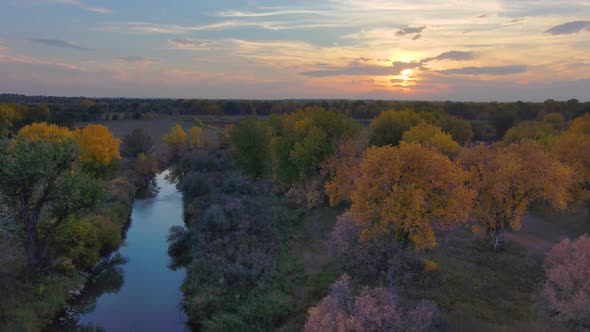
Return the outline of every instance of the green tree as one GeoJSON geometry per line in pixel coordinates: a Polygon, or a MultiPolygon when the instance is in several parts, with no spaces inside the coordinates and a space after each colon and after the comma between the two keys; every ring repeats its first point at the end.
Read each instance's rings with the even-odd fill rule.
{"type": "Polygon", "coordinates": [[[48,241],[58,227],[71,215],[79,211],[93,206],[98,200],[103,191],[99,182],[79,170],[77,163],[81,149],[74,139],[67,139],[61,142],[51,141],[42,139],[29,141],[18,137],[10,147],[6,146],[0,151],[0,190],[1,198],[16,215],[16,221],[23,224],[26,236],[26,247],[30,267],[37,269],[43,266],[47,252],[48,241]]]}
{"type": "Polygon", "coordinates": [[[369,140],[371,145],[377,146],[394,145],[398,145],[402,138],[403,133],[413,127],[422,122],[432,122],[434,116],[430,113],[420,114],[410,110],[404,110],[402,111],[390,111],[382,112],[377,118],[372,121],[370,128],[371,130],[369,140]]]}
{"type": "Polygon", "coordinates": [[[229,135],[231,143],[233,156],[236,163],[247,175],[257,178],[262,177],[268,174],[270,170],[271,157],[270,152],[270,135],[267,126],[261,121],[254,117],[249,117],[229,129],[229,135]]]}
{"type": "Polygon", "coordinates": [[[123,139],[122,153],[128,157],[135,157],[142,153],[146,154],[151,150],[154,144],[152,138],[145,129],[141,128],[136,128],[123,139]]]}

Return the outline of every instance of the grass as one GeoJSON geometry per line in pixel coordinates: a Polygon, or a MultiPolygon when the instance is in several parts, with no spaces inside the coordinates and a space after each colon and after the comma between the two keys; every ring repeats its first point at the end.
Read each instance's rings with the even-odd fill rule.
{"type": "Polygon", "coordinates": [[[10,286],[8,294],[2,299],[3,309],[0,315],[0,325],[4,331],[37,331],[41,330],[50,323],[57,314],[64,308],[69,297],[69,290],[79,287],[85,280],[82,276],[76,273],[72,277],[68,277],[61,275],[44,275],[39,277],[34,280],[20,281],[10,286]]]}

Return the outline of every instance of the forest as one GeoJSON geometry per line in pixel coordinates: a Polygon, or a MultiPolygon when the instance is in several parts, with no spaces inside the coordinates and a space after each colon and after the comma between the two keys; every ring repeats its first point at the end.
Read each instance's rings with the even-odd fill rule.
{"type": "Polygon", "coordinates": [[[289,100],[285,101],[61,98],[0,95],[0,295],[0,330],[17,331],[58,330],[103,330],[100,324],[86,325],[68,313],[79,298],[89,298],[86,309],[94,307],[100,295],[88,291],[108,277],[118,285],[103,292],[116,293],[124,284],[120,264],[127,259],[117,251],[126,245],[126,232],[137,221],[129,217],[135,202],[158,196],[157,175],[168,169],[167,178],[182,195],[183,224],[172,226],[166,235],[170,270],[186,271],[180,287],[186,330],[205,331],[523,331],[586,331],[590,324],[590,102],[548,100],[543,103],[486,103],[350,100],[289,100]]]}

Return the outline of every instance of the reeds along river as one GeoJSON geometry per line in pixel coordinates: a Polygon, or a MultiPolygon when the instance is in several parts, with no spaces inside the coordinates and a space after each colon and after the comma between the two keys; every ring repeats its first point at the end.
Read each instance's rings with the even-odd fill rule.
{"type": "Polygon", "coordinates": [[[182,294],[180,288],[185,276],[185,270],[172,271],[168,266],[170,261],[167,251],[167,235],[170,227],[176,225],[184,225],[182,194],[176,190],[176,186],[166,180],[167,171],[157,176],[157,183],[160,190],[155,198],[134,201],[131,217],[131,224],[128,230],[125,245],[120,248],[118,252],[122,259],[114,259],[97,278],[95,282],[90,283],[72,309],[73,316],[69,326],[102,328],[107,331],[184,331],[189,329],[185,326],[186,317],[181,307],[182,294]]]}

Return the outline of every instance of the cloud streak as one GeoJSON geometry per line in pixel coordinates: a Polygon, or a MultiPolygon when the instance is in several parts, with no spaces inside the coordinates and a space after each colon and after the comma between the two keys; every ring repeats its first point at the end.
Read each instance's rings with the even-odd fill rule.
{"type": "Polygon", "coordinates": [[[528,68],[526,65],[513,65],[511,66],[490,66],[478,67],[472,66],[468,67],[456,68],[444,70],[438,71],[443,74],[464,75],[509,75],[527,72],[528,68]]]}
{"type": "Polygon", "coordinates": [[[571,34],[579,32],[585,28],[590,27],[590,21],[573,21],[565,23],[552,27],[545,31],[545,33],[554,35],[558,35],[571,34]]]}
{"type": "Polygon", "coordinates": [[[108,9],[109,8],[99,7],[89,6],[85,4],[78,0],[48,0],[49,5],[50,4],[69,5],[77,7],[83,10],[100,14],[108,14],[112,13],[112,10],[108,9]]]}
{"type": "Polygon", "coordinates": [[[60,48],[64,48],[80,50],[87,51],[91,49],[84,47],[83,47],[75,43],[69,41],[56,39],[34,38],[32,38],[28,41],[46,46],[56,47],[60,48]]]}

